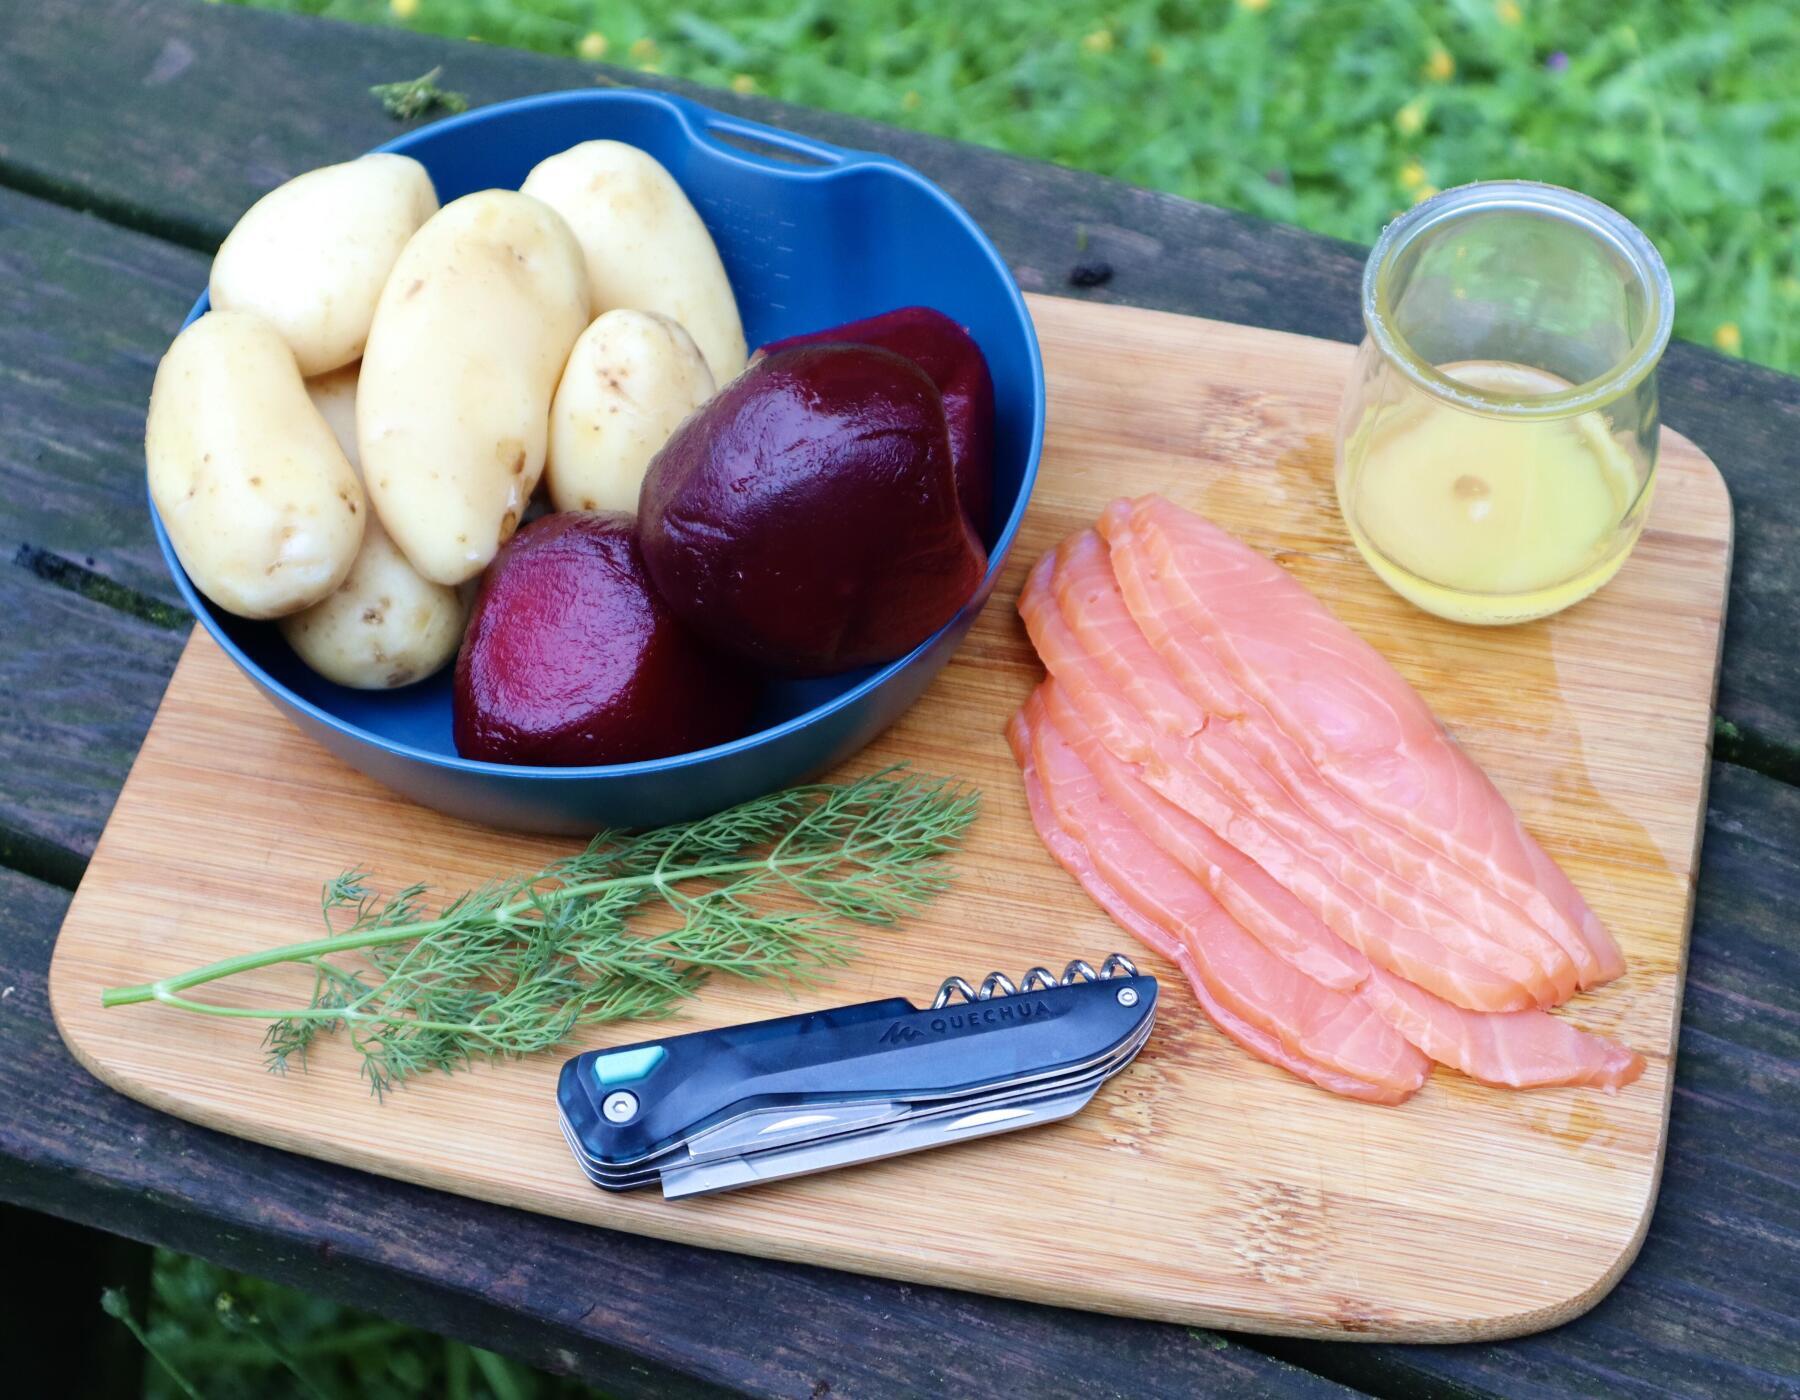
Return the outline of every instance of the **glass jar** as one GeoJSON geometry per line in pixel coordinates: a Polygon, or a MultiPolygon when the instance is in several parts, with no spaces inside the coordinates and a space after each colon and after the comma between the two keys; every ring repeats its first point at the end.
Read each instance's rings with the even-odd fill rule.
{"type": "Polygon", "coordinates": [[[1387,227],[1368,261],[1362,286],[1366,331],[1342,405],[1336,445],[1336,481],[1340,510],[1362,555],[1385,583],[1424,610],[1461,622],[1504,625],[1546,616],[1586,597],[1616,574],[1642,529],[1650,501],[1660,429],[1655,370],[1672,328],[1673,294],[1666,268],[1651,242],[1628,220],[1586,195],[1534,182],[1506,181],[1454,188],[1421,203],[1387,227]]]}

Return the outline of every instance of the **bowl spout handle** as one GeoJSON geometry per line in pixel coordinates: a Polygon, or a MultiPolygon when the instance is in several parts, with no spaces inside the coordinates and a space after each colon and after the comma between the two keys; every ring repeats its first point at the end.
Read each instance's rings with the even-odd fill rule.
{"type": "Polygon", "coordinates": [[[713,111],[705,111],[700,124],[701,134],[710,145],[732,159],[787,175],[801,175],[816,172],[822,173],[856,161],[862,154],[762,124],[713,111]]]}

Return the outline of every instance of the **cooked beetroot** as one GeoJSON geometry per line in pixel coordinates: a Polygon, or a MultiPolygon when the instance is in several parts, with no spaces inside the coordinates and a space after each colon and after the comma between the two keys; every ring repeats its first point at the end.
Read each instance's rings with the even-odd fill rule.
{"type": "Polygon", "coordinates": [[[994,391],[989,370],[980,348],[965,329],[943,313],[927,307],[911,306],[843,325],[771,343],[759,353],[768,354],[802,344],[863,343],[890,350],[916,362],[938,387],[944,404],[959,492],[965,509],[979,538],[989,529],[993,490],[994,391]]]}
{"type": "Polygon", "coordinates": [[[649,585],[630,515],[573,512],[546,516],[522,528],[500,551],[484,576],[456,664],[453,734],[457,750],[463,757],[505,763],[561,766],[631,762],[686,752],[736,737],[746,729],[756,686],[743,667],[703,646],[669,611],[649,585]]]}
{"type": "Polygon", "coordinates": [[[683,422],[652,462],[641,489],[638,520],[645,561],[654,585],[679,617],[712,642],[773,669],[793,674],[825,674],[902,655],[950,619],[974,592],[985,570],[985,554],[959,503],[940,394],[921,368],[895,353],[863,345],[832,344],[783,350],[761,359],[683,422]]]}

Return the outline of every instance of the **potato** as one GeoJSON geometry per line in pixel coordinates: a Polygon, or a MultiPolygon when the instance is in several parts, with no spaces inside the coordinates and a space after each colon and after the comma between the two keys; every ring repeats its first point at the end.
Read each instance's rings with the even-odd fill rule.
{"type": "Polygon", "coordinates": [[[457,655],[467,611],[457,589],[425,581],[415,572],[376,520],[371,521],[362,547],[344,584],[326,599],[278,622],[285,640],[310,668],[340,685],[371,690],[396,688],[430,677],[457,655]]]}
{"type": "Polygon", "coordinates": [[[352,469],[361,475],[361,460],[356,438],[356,402],[360,363],[353,363],[323,375],[306,379],[305,386],[309,397],[330,428],[352,469]]]}
{"type": "Polygon", "coordinates": [[[210,292],[213,308],[254,311],[273,323],[288,342],[304,376],[314,376],[355,361],[362,354],[378,297],[394,264],[410,237],[439,207],[434,187],[424,167],[409,157],[379,153],[304,173],[265,195],[244,214],[219,249],[211,271],[210,292]]]}
{"type": "MultiPolygon", "coordinates": [[[[424,580],[412,568],[371,513],[357,559],[344,583],[326,599],[278,622],[284,637],[301,659],[315,671],[338,684],[361,689],[393,689],[431,676],[456,655],[468,610],[459,590],[424,580]]],[[[358,366],[352,365],[308,382],[308,393],[337,437],[353,467],[357,466],[355,403],[358,366]]]]}
{"type": "Polygon", "coordinates": [[[515,529],[542,472],[551,400],[571,347],[589,321],[587,285],[579,245],[559,215],[535,199],[512,191],[489,190],[454,201],[423,226],[404,250],[378,303],[358,383],[358,440],[366,485],[382,524],[417,572],[431,581],[452,586],[479,573],[515,529]]]}
{"type": "Polygon", "coordinates": [[[576,342],[552,403],[545,481],[556,510],[616,510],[635,514],[640,484],[650,460],[684,418],[711,396],[715,383],[696,345],[681,326],[655,313],[620,308],[599,316],[576,342]]]}
{"type": "Polygon", "coordinates": [[[682,325],[700,348],[716,384],[723,385],[744,369],[747,348],[737,305],[715,245],[702,220],[671,174],[646,152],[618,141],[595,140],[580,144],[538,163],[520,189],[554,207],[568,221],[584,251],[594,312],[628,308],[658,312],[682,325]]]}
{"type": "Polygon", "coordinates": [[[343,582],[358,554],[368,513],[362,486],[325,420],[309,398],[290,348],[273,324],[248,312],[213,311],[178,335],[156,371],[147,420],[145,444],[151,494],[183,567],[199,590],[225,610],[248,618],[273,618],[296,612],[327,597],[343,582]]]}

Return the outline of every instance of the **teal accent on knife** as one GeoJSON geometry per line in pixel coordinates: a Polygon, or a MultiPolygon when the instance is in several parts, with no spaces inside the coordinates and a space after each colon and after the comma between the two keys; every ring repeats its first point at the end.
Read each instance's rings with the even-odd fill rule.
{"type": "Polygon", "coordinates": [[[667,1052],[660,1044],[616,1052],[601,1056],[592,1063],[595,1076],[601,1087],[609,1088],[637,1082],[647,1076],[665,1057],[667,1052]]]}

